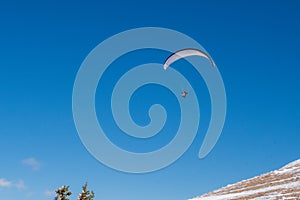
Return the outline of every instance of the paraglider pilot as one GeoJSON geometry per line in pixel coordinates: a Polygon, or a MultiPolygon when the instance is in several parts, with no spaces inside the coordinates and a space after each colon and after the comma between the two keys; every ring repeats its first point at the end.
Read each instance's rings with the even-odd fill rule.
{"type": "Polygon", "coordinates": [[[184,91],[181,93],[181,96],[184,98],[187,96],[188,92],[184,91]]]}

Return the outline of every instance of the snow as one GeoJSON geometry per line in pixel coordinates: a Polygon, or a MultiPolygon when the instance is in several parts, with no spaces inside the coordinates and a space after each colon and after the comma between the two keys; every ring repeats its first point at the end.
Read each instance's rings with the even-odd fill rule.
{"type": "Polygon", "coordinates": [[[256,195],[261,197],[254,197],[250,199],[261,200],[269,199],[271,200],[280,198],[285,200],[292,199],[300,199],[300,160],[297,160],[279,169],[260,176],[259,176],[233,184],[227,185],[227,186],[215,191],[189,200],[228,200],[234,198],[242,198],[249,199],[251,195],[256,195]]]}
{"type": "MultiPolygon", "coordinates": [[[[263,192],[267,192],[269,191],[278,189],[283,188],[291,188],[300,187],[300,182],[292,182],[294,183],[282,184],[284,185],[270,186],[265,188],[254,190],[247,191],[243,192],[230,194],[220,195],[214,195],[207,197],[202,197],[191,199],[192,200],[225,200],[233,198],[241,197],[245,197],[250,195],[259,193],[263,192]]],[[[265,196],[264,199],[267,199],[268,197],[269,196],[265,196]]]]}
{"type": "Polygon", "coordinates": [[[300,164],[300,159],[295,161],[294,161],[288,164],[281,168],[281,169],[285,168],[296,167],[298,166],[299,168],[300,164]]]}

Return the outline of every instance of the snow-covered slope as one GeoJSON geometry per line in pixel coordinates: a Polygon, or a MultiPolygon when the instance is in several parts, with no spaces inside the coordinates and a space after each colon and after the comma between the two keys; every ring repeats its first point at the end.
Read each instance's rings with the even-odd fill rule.
{"type": "Polygon", "coordinates": [[[233,184],[227,186],[212,192],[203,195],[190,200],[249,200],[247,199],[264,200],[266,199],[271,200],[277,200],[281,199],[288,200],[300,200],[300,160],[297,160],[279,169],[256,177],[233,184]]]}

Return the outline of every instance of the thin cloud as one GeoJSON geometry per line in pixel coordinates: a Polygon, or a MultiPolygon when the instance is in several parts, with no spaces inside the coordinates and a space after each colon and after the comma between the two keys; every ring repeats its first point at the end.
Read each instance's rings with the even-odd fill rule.
{"type": "Polygon", "coordinates": [[[55,195],[55,191],[47,190],[43,193],[47,196],[50,197],[55,195]]]}
{"type": "Polygon", "coordinates": [[[13,185],[18,189],[21,190],[26,188],[25,184],[23,180],[19,180],[18,182],[13,185]]]}
{"type": "Polygon", "coordinates": [[[28,198],[33,197],[36,193],[32,191],[30,191],[26,193],[26,197],[28,198]]]}
{"type": "Polygon", "coordinates": [[[7,188],[12,186],[12,182],[5,180],[7,179],[1,178],[0,181],[0,187],[6,187],[7,188]]]}
{"type": "Polygon", "coordinates": [[[21,190],[26,188],[25,184],[23,180],[19,180],[18,182],[13,181],[9,181],[3,178],[1,178],[0,181],[0,187],[4,188],[8,188],[13,187],[18,189],[21,190]]]}
{"type": "Polygon", "coordinates": [[[37,171],[39,170],[41,165],[40,162],[39,162],[34,158],[29,158],[22,160],[22,162],[23,164],[28,166],[32,168],[32,170],[37,171]]]}

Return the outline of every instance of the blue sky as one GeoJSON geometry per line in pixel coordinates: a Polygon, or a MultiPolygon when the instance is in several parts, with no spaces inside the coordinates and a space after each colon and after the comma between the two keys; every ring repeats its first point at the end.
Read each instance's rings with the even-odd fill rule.
{"type": "MultiPolygon", "coordinates": [[[[153,200],[168,199],[179,200],[193,197],[231,183],[257,175],[277,168],[300,157],[299,145],[300,141],[300,80],[299,58],[300,42],[300,4],[296,1],[271,1],[192,1],[179,2],[173,1],[112,1],[107,2],[93,1],[12,1],[0,3],[0,92],[0,137],[0,185],[1,199],[53,199],[46,194],[64,184],[68,185],[75,194],[81,191],[81,186],[87,181],[96,194],[96,199],[116,200],[121,199],[136,199],[153,200]],[[81,143],[73,121],[72,110],[72,91],[76,74],[83,60],[93,48],[108,37],[125,30],[144,26],[152,26],[169,28],[185,33],[199,42],[210,53],[221,72],[226,89],[227,101],[227,116],[224,129],[219,141],[211,153],[201,161],[197,156],[204,134],[198,134],[189,150],[174,164],[162,170],[146,174],[129,174],[116,171],[105,166],[92,157],[81,143]]],[[[140,105],[132,110],[138,123],[145,123],[145,119],[139,114],[140,105]]],[[[208,122],[208,114],[203,114],[204,124],[208,122]]],[[[144,97],[137,93],[136,101],[144,97]]],[[[165,98],[173,98],[166,93],[165,98]]],[[[150,143],[146,148],[153,149],[150,143]]],[[[97,108],[101,113],[101,104],[97,108]]],[[[203,112],[210,112],[205,107],[203,112]]],[[[202,94],[207,96],[207,91],[202,94]]]]}

